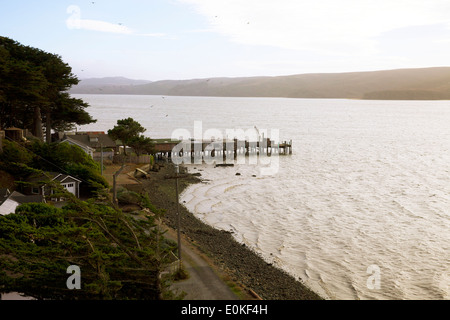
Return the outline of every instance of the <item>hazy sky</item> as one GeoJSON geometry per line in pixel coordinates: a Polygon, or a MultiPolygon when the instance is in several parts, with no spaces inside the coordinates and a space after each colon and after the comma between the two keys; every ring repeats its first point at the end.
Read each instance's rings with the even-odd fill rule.
{"type": "Polygon", "coordinates": [[[205,78],[212,77],[270,76],[308,73],[339,72],[441,66],[450,66],[450,0],[145,0],[46,1],[0,0],[0,34],[25,44],[58,54],[71,65],[78,78],[115,76],[151,80],[205,78]]]}

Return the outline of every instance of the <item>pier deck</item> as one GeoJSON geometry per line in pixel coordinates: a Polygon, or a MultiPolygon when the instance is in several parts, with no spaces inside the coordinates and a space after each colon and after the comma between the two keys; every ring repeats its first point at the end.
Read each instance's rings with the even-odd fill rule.
{"type": "Polygon", "coordinates": [[[283,155],[292,154],[292,140],[277,143],[268,139],[263,139],[259,141],[237,140],[239,139],[229,140],[187,140],[155,139],[155,153],[158,158],[166,157],[170,159],[174,157],[215,157],[222,154],[224,159],[234,157],[235,160],[239,154],[247,156],[263,154],[269,156],[273,154],[278,154],[283,155]]]}

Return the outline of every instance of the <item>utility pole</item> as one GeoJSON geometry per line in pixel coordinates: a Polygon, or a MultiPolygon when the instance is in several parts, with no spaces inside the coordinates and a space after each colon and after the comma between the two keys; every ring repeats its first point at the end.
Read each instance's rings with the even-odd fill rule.
{"type": "Polygon", "coordinates": [[[101,143],[101,174],[103,177],[103,146],[101,143]]]}
{"type": "Polygon", "coordinates": [[[187,174],[181,175],[179,175],[179,165],[175,165],[175,169],[176,171],[174,176],[168,176],[164,178],[167,179],[175,179],[176,181],[176,186],[175,184],[176,190],[176,195],[177,213],[176,211],[177,217],[177,234],[178,246],[178,250],[179,268],[181,268],[181,237],[180,233],[181,227],[181,217],[179,209],[179,202],[178,179],[180,178],[184,178],[188,176],[187,174]]]}
{"type": "Polygon", "coordinates": [[[175,166],[176,170],[176,179],[175,177],[176,183],[176,194],[177,214],[177,228],[178,248],[178,256],[180,264],[180,268],[181,266],[181,245],[180,230],[181,222],[179,208],[179,202],[178,183],[179,165],[177,165],[175,166]]]}
{"type": "Polygon", "coordinates": [[[3,147],[2,146],[4,135],[4,131],[1,130],[1,126],[0,128],[0,153],[4,152],[3,151],[3,147]]]}
{"type": "Polygon", "coordinates": [[[116,207],[118,205],[117,198],[116,180],[117,177],[124,168],[125,166],[124,162],[121,167],[113,176],[113,203],[116,207]]]}

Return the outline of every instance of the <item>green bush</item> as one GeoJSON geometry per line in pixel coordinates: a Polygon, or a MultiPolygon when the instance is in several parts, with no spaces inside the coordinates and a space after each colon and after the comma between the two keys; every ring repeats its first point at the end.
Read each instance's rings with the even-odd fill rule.
{"type": "Polygon", "coordinates": [[[86,202],[73,198],[71,203],[59,209],[43,204],[28,204],[19,206],[15,213],[0,217],[0,292],[16,291],[41,299],[63,300],[74,299],[92,300],[99,299],[126,299],[149,300],[161,298],[170,288],[160,281],[160,274],[170,262],[168,259],[175,248],[165,245],[163,235],[152,221],[148,221],[145,225],[139,220],[132,219],[113,207],[95,203],[91,201],[86,202]],[[82,269],[82,290],[67,290],[66,283],[68,276],[66,268],[73,263],[82,269]]]}
{"type": "Polygon", "coordinates": [[[67,173],[83,181],[80,187],[84,189],[92,195],[96,194],[104,189],[109,187],[108,183],[105,178],[101,175],[99,171],[87,165],[80,163],[70,163],[65,169],[67,173]]]}
{"type": "Polygon", "coordinates": [[[33,159],[34,155],[23,145],[16,142],[11,141],[7,140],[3,140],[3,151],[0,155],[0,169],[8,173],[13,176],[17,180],[21,180],[32,174],[38,172],[33,166],[33,159]]]}
{"type": "Polygon", "coordinates": [[[122,204],[130,204],[141,205],[142,201],[142,199],[141,195],[135,192],[124,189],[122,189],[117,192],[117,200],[122,204]]]}
{"type": "Polygon", "coordinates": [[[3,140],[3,151],[0,155],[0,159],[5,162],[18,162],[26,164],[30,163],[33,157],[27,149],[21,145],[15,142],[7,140],[3,140]]]}

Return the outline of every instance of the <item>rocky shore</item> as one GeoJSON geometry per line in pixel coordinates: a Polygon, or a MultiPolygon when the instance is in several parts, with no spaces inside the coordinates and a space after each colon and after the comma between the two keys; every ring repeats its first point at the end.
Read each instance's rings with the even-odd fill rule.
{"type": "MultiPolygon", "coordinates": [[[[316,300],[322,298],[287,273],[263,260],[259,255],[244,245],[237,242],[229,232],[217,230],[199,220],[180,203],[179,208],[181,216],[181,233],[209,257],[210,257],[214,264],[229,276],[235,282],[257,293],[262,299],[269,300],[316,300]]],[[[176,173],[172,164],[166,164],[157,172],[151,172],[147,179],[141,180],[142,184],[130,185],[129,189],[140,192],[144,192],[148,194],[153,204],[158,207],[166,210],[164,221],[169,227],[176,229],[177,223],[176,183],[174,179],[167,179],[168,176],[172,176],[176,173]]],[[[179,181],[179,194],[190,184],[202,182],[200,178],[186,173],[179,181]]]]}

